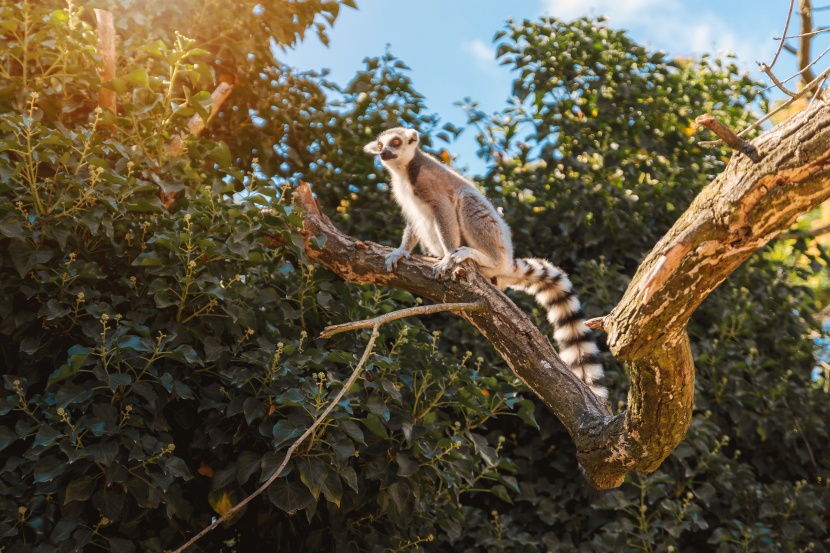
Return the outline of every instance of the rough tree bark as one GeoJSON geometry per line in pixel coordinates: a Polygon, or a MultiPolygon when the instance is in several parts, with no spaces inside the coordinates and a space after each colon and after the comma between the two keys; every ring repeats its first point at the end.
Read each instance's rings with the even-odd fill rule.
{"type": "Polygon", "coordinates": [[[418,256],[401,261],[395,274],[385,272],[384,257],[391,249],[342,234],[319,209],[307,185],[297,188],[295,202],[305,211],[303,230],[307,254],[350,282],[383,285],[403,289],[438,302],[483,302],[487,312],[459,314],[482,332],[521,380],[548,405],[569,431],[576,444],[578,458],[590,482],[599,489],[618,487],[630,471],[649,472],[654,471],[684,438],[691,421],[694,391],[694,366],[685,329],[690,316],[711,291],[752,254],[781,231],[791,226],[798,216],[830,197],[830,106],[818,100],[791,119],[753,141],[758,162],[736,151],[724,172],[708,185],[645,259],[617,307],[601,321],[613,354],[628,364],[631,382],[626,412],[615,416],[562,363],[548,340],[515,305],[475,270],[467,270],[455,281],[436,281],[432,276],[432,260],[418,256]]]}

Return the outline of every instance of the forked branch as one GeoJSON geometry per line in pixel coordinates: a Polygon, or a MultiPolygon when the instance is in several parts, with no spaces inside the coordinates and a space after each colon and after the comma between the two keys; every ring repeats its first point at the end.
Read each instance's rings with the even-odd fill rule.
{"type": "Polygon", "coordinates": [[[307,255],[350,282],[388,286],[409,291],[437,302],[475,302],[485,309],[459,314],[482,332],[521,380],[544,401],[570,432],[589,482],[601,489],[618,487],[630,471],[650,472],[656,469],[684,438],[692,417],[694,390],[694,367],[686,331],[687,320],[709,293],[745,260],[780,232],[790,227],[798,216],[830,197],[830,106],[819,100],[750,144],[758,152],[757,163],[743,155],[733,156],[725,171],[706,187],[640,266],[622,300],[610,314],[592,322],[605,328],[612,353],[629,365],[631,382],[627,411],[613,417],[606,406],[560,361],[549,341],[513,303],[475,270],[466,271],[466,279],[439,281],[432,277],[432,260],[418,256],[400,262],[395,273],[386,272],[384,259],[391,249],[342,234],[322,212],[305,184],[295,190],[295,204],[305,212],[302,229],[307,255]]]}

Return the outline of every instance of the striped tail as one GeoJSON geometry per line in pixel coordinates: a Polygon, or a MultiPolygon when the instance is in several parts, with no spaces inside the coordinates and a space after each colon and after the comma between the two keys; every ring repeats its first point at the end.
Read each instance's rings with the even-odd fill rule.
{"type": "Polygon", "coordinates": [[[607,398],[608,390],[599,383],[603,377],[603,370],[598,353],[598,349],[591,335],[591,330],[583,323],[586,317],[570,281],[565,273],[547,260],[535,258],[514,259],[514,269],[513,274],[498,277],[501,285],[531,293],[540,305],[547,311],[547,319],[555,328],[554,337],[559,347],[559,355],[566,365],[598,396],[603,399],[607,398]]]}

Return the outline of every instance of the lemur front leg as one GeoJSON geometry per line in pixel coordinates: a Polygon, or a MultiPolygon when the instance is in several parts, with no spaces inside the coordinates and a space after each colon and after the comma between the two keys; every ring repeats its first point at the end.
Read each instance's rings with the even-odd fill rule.
{"type": "Polygon", "coordinates": [[[453,260],[453,253],[461,246],[461,235],[456,212],[452,205],[446,204],[440,204],[434,207],[435,225],[435,230],[443,249],[443,258],[433,268],[433,275],[440,278],[447,276],[454,268],[456,264],[453,260]]]}
{"type": "Polygon", "coordinates": [[[407,224],[404,231],[401,245],[386,256],[385,261],[386,268],[388,272],[394,272],[398,262],[402,257],[409,260],[412,249],[418,244],[418,239],[411,224],[407,224]]]}

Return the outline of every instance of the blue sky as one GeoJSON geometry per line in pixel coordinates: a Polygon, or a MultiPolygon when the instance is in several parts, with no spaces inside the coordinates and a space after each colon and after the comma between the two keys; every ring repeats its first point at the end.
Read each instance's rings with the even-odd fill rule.
{"type": "MultiPolygon", "coordinates": [[[[408,0],[356,0],[359,10],[343,9],[330,34],[330,46],[326,47],[312,34],[294,50],[278,54],[281,61],[303,70],[331,69],[331,80],[345,85],[363,66],[364,57],[382,55],[388,43],[392,53],[408,64],[415,87],[425,96],[428,108],[441,116],[443,122],[464,123],[464,114],[454,103],[468,96],[479,102],[486,112],[499,110],[508,96],[512,79],[510,71],[496,63],[492,37],[509,18],[522,19],[550,15],[566,19],[592,14],[610,16],[610,25],[628,30],[635,40],[654,49],[661,49],[676,57],[730,51],[738,56],[740,65],[756,77],[761,78],[755,61],[771,62],[777,45],[773,38],[781,36],[790,0],[408,0]]],[[[479,174],[484,166],[476,157],[472,134],[466,133],[451,148],[458,157],[456,165],[479,174]]],[[[790,76],[795,70],[794,56],[784,52],[775,68],[778,76],[790,76]]],[[[830,24],[830,12],[816,12],[814,26],[830,24]]],[[[794,14],[790,34],[798,33],[798,16],[794,14]]],[[[817,42],[813,50],[819,54],[825,46],[817,42]]],[[[827,65],[819,63],[819,72],[827,65]]]]}

